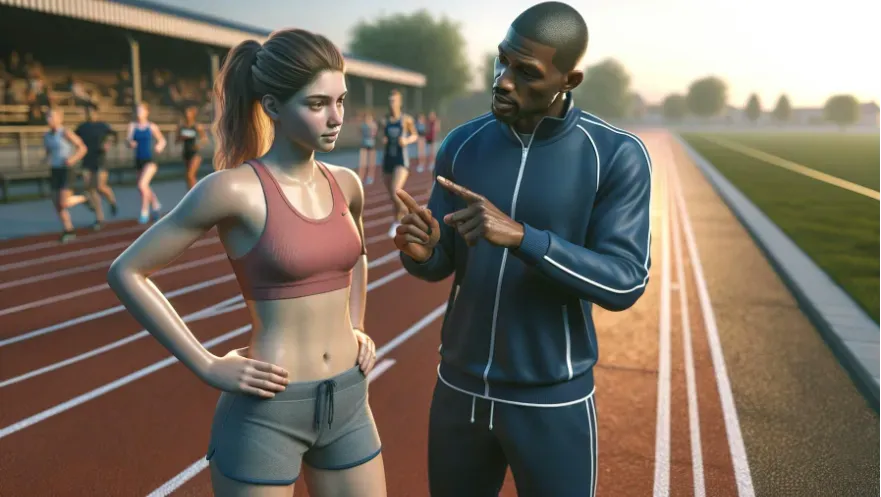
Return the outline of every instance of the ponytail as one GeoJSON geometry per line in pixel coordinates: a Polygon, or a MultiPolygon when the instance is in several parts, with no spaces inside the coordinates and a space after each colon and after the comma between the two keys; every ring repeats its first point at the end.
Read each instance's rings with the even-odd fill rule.
{"type": "Polygon", "coordinates": [[[214,155],[214,166],[216,170],[231,169],[248,160],[264,154],[272,140],[272,129],[268,116],[264,113],[254,86],[253,68],[262,45],[254,40],[248,40],[239,44],[230,51],[218,76],[214,89],[216,110],[213,130],[217,138],[214,155]]]}

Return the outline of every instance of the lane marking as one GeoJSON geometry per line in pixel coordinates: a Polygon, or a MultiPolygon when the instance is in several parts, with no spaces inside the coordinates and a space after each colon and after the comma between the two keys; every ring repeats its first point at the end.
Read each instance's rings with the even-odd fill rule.
{"type": "MultiPolygon", "coordinates": [[[[11,307],[0,309],[0,317],[69,300],[75,298],[109,289],[108,283],[102,283],[96,285],[52,296],[11,307]]],[[[226,254],[217,255],[181,264],[166,267],[154,273],[150,276],[153,278],[191,269],[212,263],[220,262],[226,259],[226,254]]]]}
{"type": "MultiPolygon", "coordinates": [[[[47,409],[0,429],[0,439],[22,430],[115,390],[146,376],[178,362],[176,357],[170,356],[113,381],[47,409]]],[[[213,339],[202,342],[203,347],[210,349],[217,345],[242,335],[251,329],[250,324],[235,329],[213,339]]],[[[368,291],[379,287],[405,274],[407,270],[401,269],[395,278],[386,277],[376,281],[368,291]]]]}
{"type": "MultiPolygon", "coordinates": [[[[0,382],[0,388],[6,387],[82,361],[120,347],[150,335],[148,331],[142,329],[141,331],[105,345],[80,354],[5,380],[0,382]]],[[[182,321],[187,323],[205,319],[237,310],[244,309],[246,305],[242,300],[241,296],[236,296],[198,311],[182,317],[182,321]]]]}
{"type": "MultiPolygon", "coordinates": [[[[139,339],[149,336],[149,332],[143,330],[105,345],[77,355],[0,382],[0,388],[44,374],[121,347],[139,339]]],[[[204,319],[223,313],[234,311],[245,307],[244,298],[240,294],[181,318],[186,322],[204,319]]],[[[367,284],[367,293],[405,274],[406,270],[402,268],[367,284]]],[[[374,261],[376,267],[396,259],[388,255],[398,255],[393,252],[374,261]]]]}
{"type": "Polygon", "coordinates": [[[696,383],[689,310],[689,304],[687,292],[687,281],[685,276],[684,259],[681,244],[681,228],[679,224],[679,219],[674,210],[672,216],[673,245],[676,263],[676,278],[679,284],[679,296],[686,380],[688,409],[694,497],[706,497],[700,428],[699,408],[696,383]]]}
{"type": "MultiPolygon", "coordinates": [[[[46,248],[59,248],[117,236],[145,231],[149,226],[136,225],[131,227],[108,230],[86,236],[82,236],[74,239],[63,246],[56,241],[50,241],[38,242],[16,247],[12,247],[4,249],[0,249],[0,257],[39,250],[46,248]]],[[[388,194],[385,190],[375,187],[369,192],[365,192],[365,204],[370,204],[374,202],[388,201],[388,194]]],[[[424,186],[423,183],[430,183],[434,180],[424,182],[423,178],[419,178],[414,184],[412,188],[416,189],[424,186]]]]}
{"type": "Polygon", "coordinates": [[[23,268],[63,260],[89,255],[111,251],[127,247],[133,242],[125,241],[112,244],[66,252],[17,262],[0,265],[0,272],[23,268]]]}
{"type": "MultiPolygon", "coordinates": [[[[98,292],[109,288],[108,284],[105,283],[34,301],[0,310],[0,317],[6,315],[52,304],[98,292]]],[[[154,276],[187,269],[211,262],[227,259],[226,254],[220,254],[207,259],[202,259],[181,265],[168,267],[156,272],[154,276]]],[[[389,216],[365,223],[365,229],[391,222],[393,218],[389,216]]],[[[195,248],[220,242],[216,236],[195,242],[190,248],[195,248]]],[[[366,238],[366,244],[390,239],[386,233],[366,238]]],[[[107,264],[113,263],[110,259],[107,264]]]]}
{"type": "MultiPolygon", "coordinates": [[[[101,233],[90,235],[86,237],[79,237],[72,240],[66,244],[68,246],[74,244],[84,243],[84,242],[112,237],[121,235],[145,230],[145,227],[140,225],[131,227],[102,231],[101,233]]],[[[0,249],[0,256],[4,256],[33,251],[45,248],[60,247],[61,245],[56,241],[46,241],[44,242],[38,242],[22,246],[0,249]]]]}
{"type": "MultiPolygon", "coordinates": [[[[671,355],[670,337],[671,333],[671,287],[670,233],[671,199],[669,172],[665,178],[665,198],[662,222],[662,251],[659,332],[659,361],[658,370],[656,436],[653,497],[667,497],[669,493],[670,463],[670,411],[671,355]]],[[[670,157],[663,162],[668,172],[670,168],[670,157]]]]}
{"type": "MultiPolygon", "coordinates": [[[[169,495],[195,476],[208,467],[208,460],[203,456],[194,463],[150,493],[147,497],[164,497],[169,495]]],[[[381,348],[377,350],[377,358],[389,353],[408,339],[426,327],[441,316],[446,310],[446,303],[435,309],[381,348]]],[[[383,359],[383,361],[377,364],[372,372],[373,377],[370,381],[375,379],[394,365],[395,361],[390,359],[383,359]],[[384,363],[388,364],[384,369],[380,370],[380,365],[384,363]]]]}
{"type": "MultiPolygon", "coordinates": [[[[0,341],[0,347],[11,345],[11,344],[30,339],[83,323],[99,319],[126,310],[122,304],[116,306],[67,320],[63,322],[48,326],[6,339],[0,341]]],[[[191,293],[206,288],[226,282],[235,280],[235,275],[227,275],[198,283],[177,289],[164,294],[167,299],[191,293]]]]}
{"type": "Polygon", "coordinates": [[[881,193],[872,189],[811,168],[803,165],[760,150],[731,141],[715,137],[699,135],[703,139],[729,149],[760,160],[766,163],[777,166],[813,179],[877,200],[881,200],[881,193]]]}
{"type": "MultiPolygon", "coordinates": [[[[114,259],[108,259],[91,264],[78,266],[70,268],[9,281],[0,284],[0,290],[47,280],[50,280],[70,275],[83,273],[110,266],[114,259]]],[[[216,237],[200,240],[191,245],[187,250],[215,244],[218,241],[216,237]]]]}
{"type": "Polygon", "coordinates": [[[674,185],[675,203],[683,223],[683,231],[701,306],[725,422],[726,429],[739,497],[754,497],[755,493],[735,403],[727,371],[716,321],[694,234],[688,213],[688,209],[681,188],[681,184],[675,163],[671,169],[674,177],[674,185]]]}

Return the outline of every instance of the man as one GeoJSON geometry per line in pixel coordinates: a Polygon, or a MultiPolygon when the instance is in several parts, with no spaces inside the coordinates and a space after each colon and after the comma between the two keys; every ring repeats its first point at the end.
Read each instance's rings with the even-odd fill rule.
{"type": "Polygon", "coordinates": [[[105,166],[106,152],[109,146],[108,138],[112,136],[115,141],[116,137],[111,127],[105,122],[98,120],[98,112],[96,108],[89,108],[86,113],[86,121],[79,125],[76,132],[87,148],[87,152],[82,161],[82,173],[91,208],[95,211],[96,219],[93,230],[101,230],[104,220],[102,197],[107,200],[110,206],[112,216],[116,216],[118,210],[114,193],[108,183],[108,172],[105,166]]]}
{"type": "Polygon", "coordinates": [[[407,147],[419,139],[413,118],[409,115],[402,113],[402,96],[399,90],[393,88],[389,95],[389,113],[383,121],[384,139],[384,148],[382,168],[383,179],[394,208],[394,219],[388,231],[388,237],[394,237],[401,218],[408,212],[406,207],[397,196],[395,192],[406,183],[409,173],[409,160],[407,147]]]}
{"type": "Polygon", "coordinates": [[[427,282],[455,276],[442,329],[438,378],[431,406],[428,461],[431,496],[497,496],[509,465],[520,497],[595,495],[597,473],[597,424],[592,371],[599,353],[591,312],[594,304],[613,311],[627,310],[644,293],[649,271],[651,170],[648,154],[639,139],[575,108],[571,92],[584,79],[577,67],[587,48],[587,27],[581,16],[565,3],[545,2],[526,10],[513,23],[498,49],[491,112],[452,130],[440,146],[436,160],[436,181],[426,210],[402,190],[397,193],[409,208],[394,238],[406,269],[427,282]]]}

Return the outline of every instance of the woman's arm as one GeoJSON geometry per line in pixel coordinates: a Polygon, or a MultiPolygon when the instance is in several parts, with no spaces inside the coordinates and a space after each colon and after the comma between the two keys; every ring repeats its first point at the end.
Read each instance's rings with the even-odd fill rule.
{"type": "Polygon", "coordinates": [[[234,170],[212,173],[196,185],[167,216],[163,217],[145,232],[112,263],[108,273],[108,284],[135,319],[178,359],[204,381],[212,364],[217,358],[201,345],[166,298],[148,277],[153,273],[166,266],[183,254],[191,245],[222,220],[235,217],[237,198],[231,177],[234,170]]]}
{"type": "Polygon", "coordinates": [[[363,217],[364,197],[363,186],[359,177],[352,169],[337,167],[335,176],[341,179],[340,183],[349,201],[349,212],[357,227],[361,241],[362,247],[361,256],[353,269],[353,276],[350,290],[349,303],[349,312],[351,324],[355,332],[359,347],[358,363],[364,373],[368,374],[376,362],[376,353],[374,341],[364,332],[364,322],[366,311],[368,268],[367,244],[363,226],[363,217]]]}
{"type": "Polygon", "coordinates": [[[349,208],[350,214],[357,227],[361,241],[362,247],[361,256],[353,269],[353,276],[350,294],[349,308],[351,324],[354,329],[363,331],[366,307],[368,271],[367,243],[364,233],[363,218],[364,193],[360,179],[355,172],[347,168],[340,167],[336,170],[347,176],[345,183],[345,191],[349,200],[349,208]]]}
{"type": "Polygon", "coordinates": [[[157,142],[155,149],[157,153],[161,153],[167,145],[167,141],[158,127],[154,122],[151,126],[151,131],[153,135],[157,142]]]}
{"type": "Polygon", "coordinates": [[[205,130],[204,126],[200,125],[202,124],[197,124],[196,127],[199,134],[201,144],[204,144],[208,142],[208,136],[205,130]]]}
{"type": "Polygon", "coordinates": [[[403,141],[402,146],[407,146],[418,141],[419,137],[418,132],[415,125],[415,122],[411,116],[407,116],[404,121],[404,125],[407,129],[409,135],[403,141]]]}
{"type": "Polygon", "coordinates": [[[87,148],[78,135],[77,135],[69,129],[65,128],[65,138],[69,141],[76,147],[76,151],[67,159],[67,165],[72,165],[78,162],[87,152],[87,148]]]}
{"type": "Polygon", "coordinates": [[[133,138],[135,127],[134,123],[130,122],[128,125],[128,128],[126,132],[126,142],[129,144],[130,148],[135,148],[137,145],[133,138]]]}

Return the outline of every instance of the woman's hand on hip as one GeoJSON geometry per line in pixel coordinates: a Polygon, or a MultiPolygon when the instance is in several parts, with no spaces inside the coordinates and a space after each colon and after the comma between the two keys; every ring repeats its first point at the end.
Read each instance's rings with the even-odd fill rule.
{"type": "Polygon", "coordinates": [[[359,345],[358,364],[364,374],[367,375],[372,369],[376,361],[376,347],[374,342],[367,334],[360,330],[355,329],[354,332],[359,345]]]}
{"type": "Polygon", "coordinates": [[[233,393],[242,393],[265,398],[273,398],[276,392],[282,392],[290,382],[286,370],[278,366],[246,357],[243,351],[246,349],[235,349],[225,355],[214,360],[205,375],[204,380],[210,385],[221,390],[233,393]]]}

